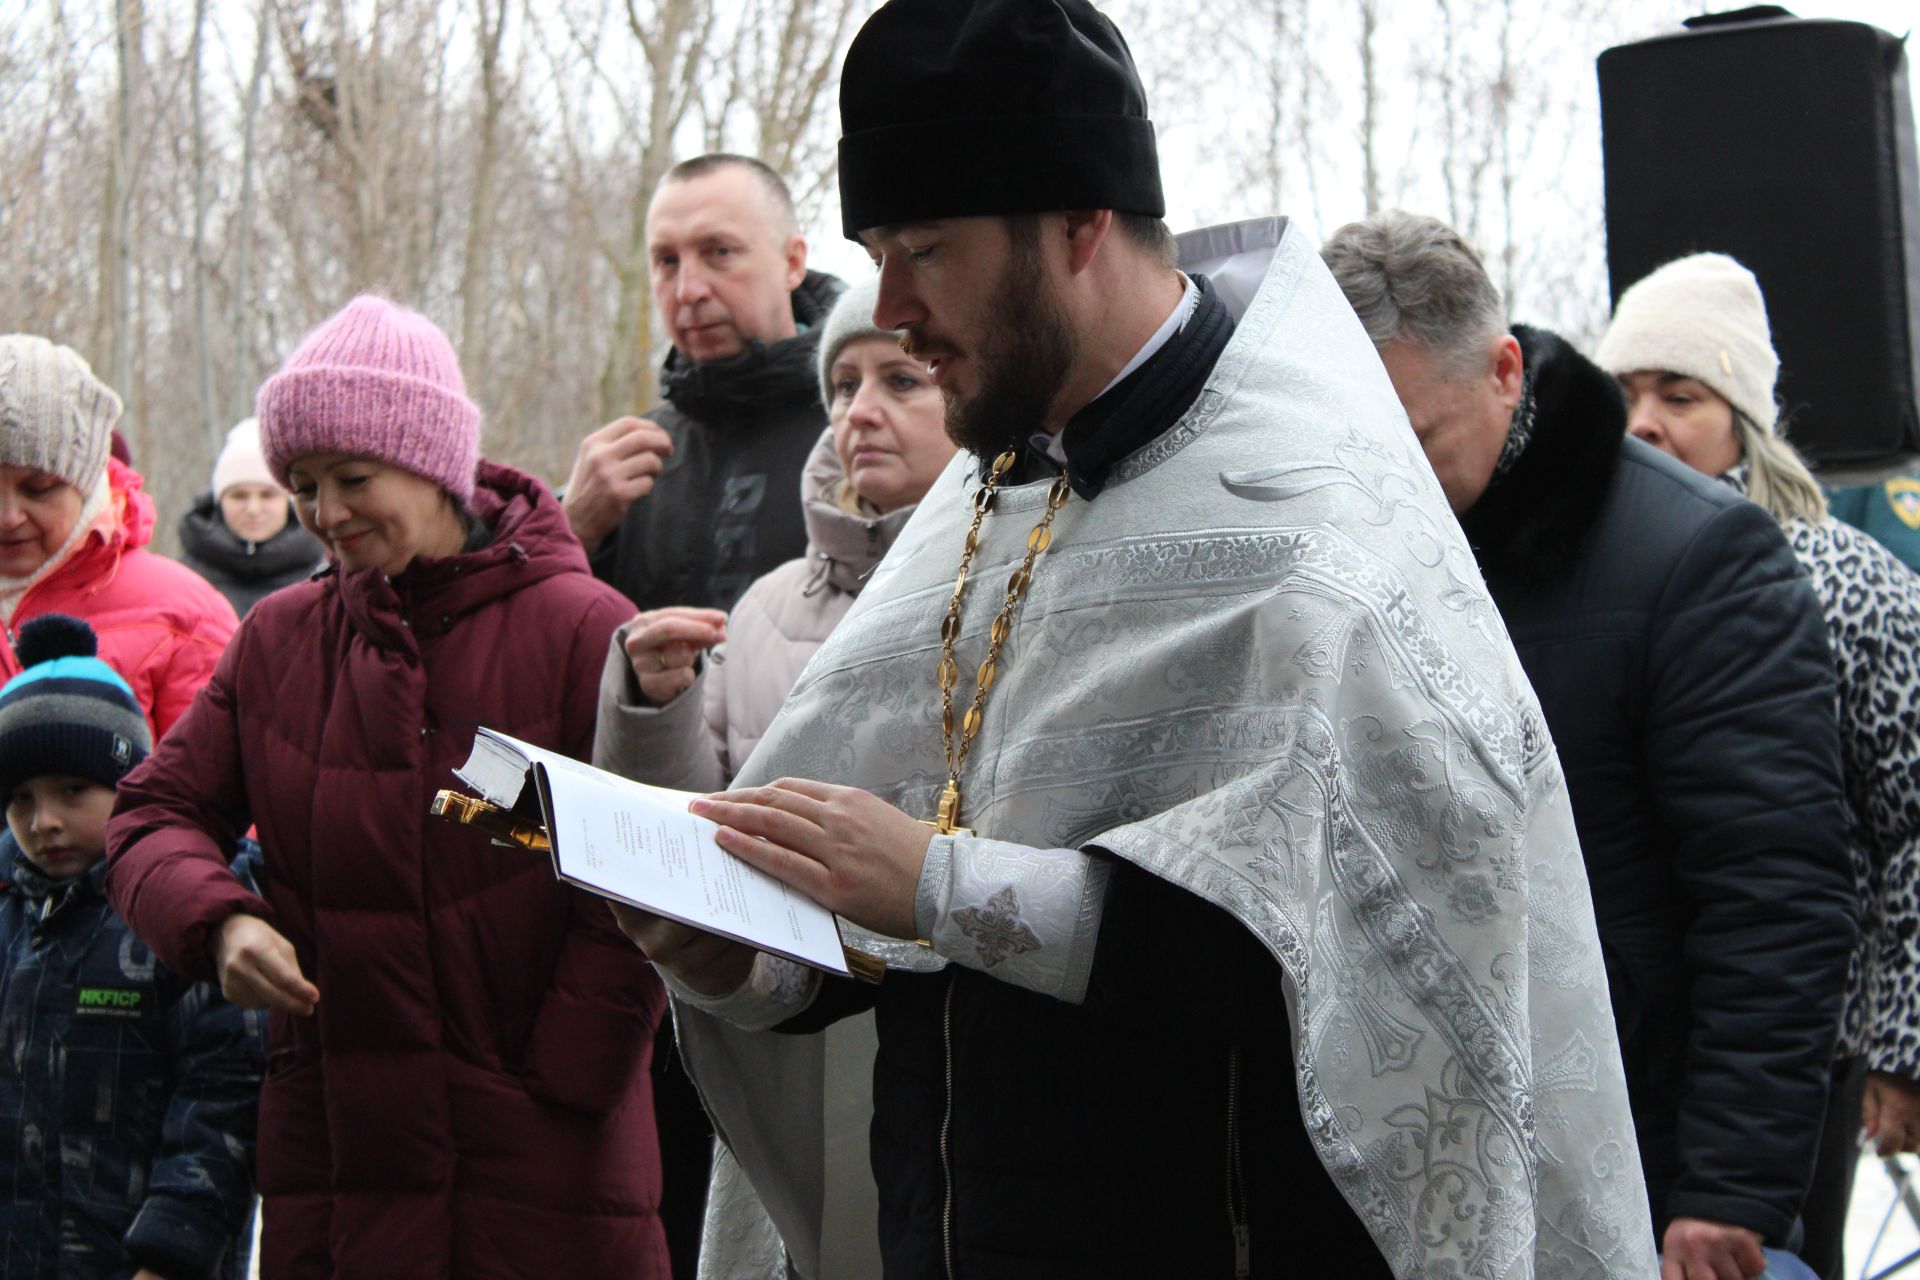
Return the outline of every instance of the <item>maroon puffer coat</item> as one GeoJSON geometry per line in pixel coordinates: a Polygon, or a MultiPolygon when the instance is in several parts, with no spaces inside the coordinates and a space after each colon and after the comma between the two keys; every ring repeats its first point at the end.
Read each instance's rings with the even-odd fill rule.
{"type": "Polygon", "coordinates": [[[495,532],[484,550],[415,564],[391,582],[372,569],[293,586],[261,602],[245,620],[209,684],[154,755],[123,783],[109,838],[112,903],[172,969],[190,978],[210,977],[209,932],[234,911],[256,912],[286,934],[322,996],[312,1020],[273,1015],[258,1133],[265,1275],[272,1277],[617,1277],[666,1277],[648,1056],[665,998],[653,971],[617,931],[603,901],[557,885],[547,861],[427,816],[434,790],[451,785],[479,724],[584,758],[592,745],[597,678],[612,632],[633,607],[592,576],[555,500],[536,480],[483,463],[474,510],[495,532]],[[253,822],[265,851],[264,903],[228,875],[222,853],[253,822]]]}

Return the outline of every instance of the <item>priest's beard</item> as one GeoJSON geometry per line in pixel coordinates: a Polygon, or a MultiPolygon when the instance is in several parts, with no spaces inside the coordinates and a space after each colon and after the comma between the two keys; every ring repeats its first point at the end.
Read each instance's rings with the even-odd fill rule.
{"type": "Polygon", "coordinates": [[[1067,375],[1074,345],[1068,319],[1052,290],[1039,253],[1037,222],[1016,218],[1010,227],[1012,250],[990,306],[983,312],[994,325],[977,345],[978,389],[964,400],[943,387],[946,433],[957,446],[988,462],[1007,450],[1024,446],[1031,435],[1041,429],[1067,375]]]}

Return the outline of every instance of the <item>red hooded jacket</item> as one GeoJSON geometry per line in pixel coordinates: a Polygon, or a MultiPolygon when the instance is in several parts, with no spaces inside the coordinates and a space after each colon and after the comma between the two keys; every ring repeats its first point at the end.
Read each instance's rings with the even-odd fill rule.
{"type": "Polygon", "coordinates": [[[665,996],[653,970],[617,930],[605,902],[557,884],[548,861],[427,815],[435,789],[451,786],[481,724],[584,759],[592,746],[597,676],[612,633],[633,607],[592,576],[555,500],[536,480],[483,463],[473,509],[494,531],[483,550],[416,562],[391,581],[376,570],[327,575],[269,596],[250,612],[205,691],[154,755],[123,782],[109,834],[109,897],[131,926],[179,974],[211,976],[210,935],[234,911],[258,913],[286,935],[322,997],[311,1020],[274,1013],[258,1135],[265,1274],[280,1277],[665,1277],[667,1259],[656,1216],[661,1187],[647,1062],[665,996]],[[264,848],[263,902],[233,880],[220,855],[252,821],[264,848]]]}
{"type": "Polygon", "coordinates": [[[22,623],[47,613],[63,613],[86,620],[98,637],[98,655],[126,679],[147,715],[156,741],[174,725],[209,678],[238,623],[231,607],[209,583],[186,567],[145,550],[155,528],[155,503],[142,491],[143,477],[119,461],[108,460],[109,498],[69,557],[27,590],[6,622],[6,645],[0,648],[0,683],[22,670],[11,645],[22,623]]]}

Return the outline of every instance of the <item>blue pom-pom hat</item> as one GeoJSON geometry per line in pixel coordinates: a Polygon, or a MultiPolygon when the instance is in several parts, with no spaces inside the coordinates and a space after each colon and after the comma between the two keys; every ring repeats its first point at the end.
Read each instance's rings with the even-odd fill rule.
{"type": "Polygon", "coordinates": [[[151,735],[144,712],[123,676],[97,657],[97,638],[85,621],[58,614],[36,618],[23,625],[14,649],[25,669],[0,688],[0,801],[9,801],[19,785],[37,776],[78,777],[114,788],[151,750],[151,735]]]}

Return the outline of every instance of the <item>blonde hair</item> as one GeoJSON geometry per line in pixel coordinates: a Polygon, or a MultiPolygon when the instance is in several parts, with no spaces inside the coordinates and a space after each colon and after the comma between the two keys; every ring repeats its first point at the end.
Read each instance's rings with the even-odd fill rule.
{"type": "Polygon", "coordinates": [[[1761,427],[1736,408],[1733,412],[1735,432],[1747,469],[1748,497],[1782,523],[1795,518],[1816,524],[1829,514],[1826,496],[1795,448],[1781,435],[1779,423],[1770,429],[1761,427]]]}
{"type": "Polygon", "coordinates": [[[836,505],[845,513],[856,516],[868,516],[873,514],[855,490],[850,478],[843,477],[836,486],[836,505]]]}

